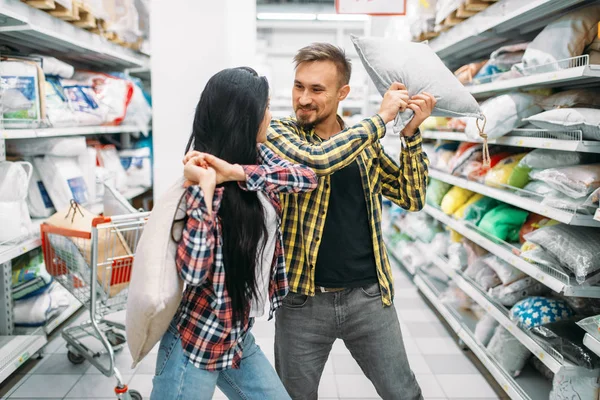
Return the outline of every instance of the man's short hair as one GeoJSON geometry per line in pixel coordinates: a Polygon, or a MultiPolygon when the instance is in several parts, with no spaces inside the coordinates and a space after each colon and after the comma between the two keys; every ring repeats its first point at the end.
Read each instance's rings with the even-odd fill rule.
{"type": "Polygon", "coordinates": [[[352,69],[351,62],[346,56],[345,51],[341,48],[328,43],[314,43],[301,49],[300,49],[294,58],[295,65],[296,69],[300,64],[307,62],[322,61],[330,61],[334,63],[337,69],[340,80],[340,87],[349,84],[352,69]]]}

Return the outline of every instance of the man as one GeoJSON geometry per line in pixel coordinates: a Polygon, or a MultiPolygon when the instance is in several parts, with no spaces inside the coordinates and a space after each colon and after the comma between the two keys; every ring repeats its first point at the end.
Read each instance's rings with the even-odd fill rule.
{"type": "Polygon", "coordinates": [[[317,399],[319,381],[334,341],[341,339],[383,399],[421,399],[421,391],[408,363],[393,299],[392,274],[381,233],[382,195],[409,211],[417,211],[424,207],[428,160],[422,149],[418,126],[432,113],[436,98],[425,92],[410,98],[404,86],[395,82],[384,97],[378,114],[348,129],[337,114],[338,104],[348,96],[351,66],[343,51],[329,44],[317,43],[300,50],[295,58],[296,70],[293,92],[293,105],[296,117],[273,121],[268,136],[268,146],[282,157],[313,168],[319,177],[319,187],[311,193],[283,196],[283,232],[290,292],[276,313],[275,359],[277,371],[293,400],[317,399]],[[402,132],[404,144],[399,164],[384,153],[378,140],[385,135],[385,124],[393,120],[397,113],[408,108],[414,111],[415,116],[402,132]]]}

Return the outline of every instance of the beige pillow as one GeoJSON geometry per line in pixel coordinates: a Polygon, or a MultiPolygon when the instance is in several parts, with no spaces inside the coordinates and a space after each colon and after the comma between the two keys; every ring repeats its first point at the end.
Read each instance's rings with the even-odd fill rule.
{"type": "Polygon", "coordinates": [[[545,110],[551,110],[557,108],[600,108],[600,95],[596,89],[573,89],[570,90],[559,92],[547,97],[543,98],[539,101],[539,105],[545,110]]]}
{"type": "MultiPolygon", "coordinates": [[[[171,238],[171,227],[174,220],[182,218],[186,214],[182,199],[185,190],[182,185],[185,180],[181,179],[165,193],[154,206],[138,244],[134,261],[128,296],[126,318],[126,327],[127,341],[133,360],[133,368],[143,359],[160,340],[167,329],[174,316],[181,301],[183,289],[183,282],[180,278],[176,266],[177,243],[171,238]]],[[[175,227],[175,236],[182,232],[183,224],[179,223],[175,227]]]]}

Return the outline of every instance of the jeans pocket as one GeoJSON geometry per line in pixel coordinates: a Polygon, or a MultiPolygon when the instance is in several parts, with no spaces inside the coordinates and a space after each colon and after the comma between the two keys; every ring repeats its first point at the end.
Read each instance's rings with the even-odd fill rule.
{"type": "Polygon", "coordinates": [[[288,308],[301,308],[306,304],[308,300],[308,296],[306,295],[295,293],[293,292],[289,292],[282,302],[283,305],[288,308]]]}
{"type": "Polygon", "coordinates": [[[380,297],[381,295],[381,291],[379,283],[374,283],[361,287],[360,289],[366,296],[371,297],[380,297]]]}
{"type": "Polygon", "coordinates": [[[166,333],[163,336],[161,340],[157,357],[155,372],[155,376],[160,376],[164,371],[176,345],[179,343],[180,339],[177,329],[170,326],[166,333]]]}

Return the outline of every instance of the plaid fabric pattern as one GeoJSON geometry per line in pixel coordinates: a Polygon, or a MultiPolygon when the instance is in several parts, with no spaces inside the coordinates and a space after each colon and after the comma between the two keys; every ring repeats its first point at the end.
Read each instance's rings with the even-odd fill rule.
{"type": "MultiPolygon", "coordinates": [[[[185,354],[196,367],[208,370],[220,370],[239,367],[242,356],[242,344],[246,333],[254,322],[247,312],[242,321],[234,322],[231,301],[227,293],[222,248],[222,232],[217,214],[223,195],[224,188],[217,188],[213,197],[213,214],[209,216],[202,189],[198,185],[189,186],[185,194],[185,201],[188,218],[177,253],[177,266],[181,277],[186,284],[182,301],[174,318],[180,334],[185,354]]],[[[278,225],[281,225],[282,207],[277,193],[294,193],[316,189],[317,179],[315,173],[305,166],[295,165],[278,157],[264,145],[259,145],[259,161],[261,165],[243,166],[247,179],[239,185],[245,190],[266,192],[278,216],[278,225]]],[[[278,228],[278,237],[271,267],[272,272],[269,286],[270,304],[270,319],[288,292],[288,286],[281,232],[278,228]]]]}
{"type": "MultiPolygon", "coordinates": [[[[300,127],[292,117],[273,121],[268,133],[268,146],[279,155],[295,163],[303,164],[313,168],[319,177],[319,185],[315,192],[282,196],[283,212],[283,233],[289,285],[291,291],[311,296],[315,294],[314,271],[328,207],[329,197],[330,174],[347,166],[356,159],[360,169],[370,223],[379,284],[381,288],[383,305],[391,306],[394,293],[391,269],[381,232],[382,196],[386,197],[406,210],[413,211],[421,210],[424,205],[429,162],[422,150],[422,139],[420,133],[404,140],[405,144],[401,152],[399,163],[388,156],[383,150],[378,140],[385,135],[386,127],[380,116],[376,115],[324,141],[311,129],[300,127]]],[[[343,127],[342,120],[338,118],[343,127]]]]}

